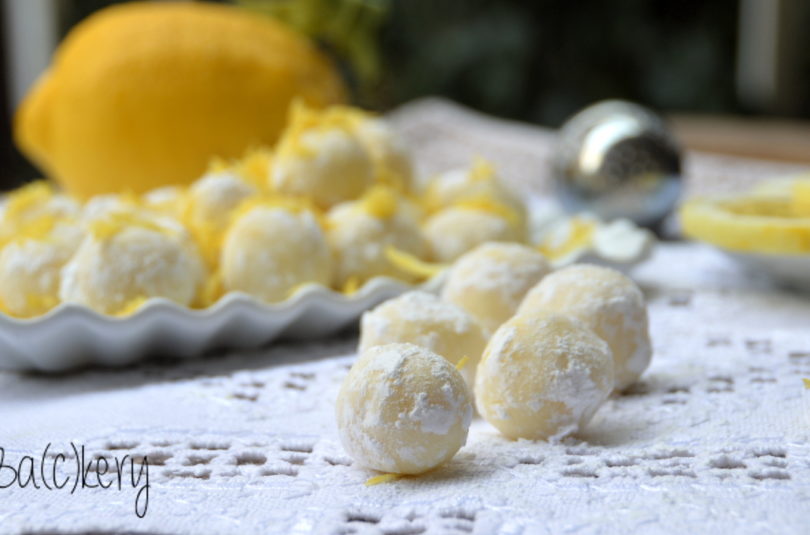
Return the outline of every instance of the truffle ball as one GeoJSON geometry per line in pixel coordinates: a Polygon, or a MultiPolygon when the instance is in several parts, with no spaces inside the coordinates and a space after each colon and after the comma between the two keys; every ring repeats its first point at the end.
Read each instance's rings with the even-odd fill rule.
{"type": "Polygon", "coordinates": [[[242,291],[267,302],[285,301],[298,285],[310,282],[329,286],[332,270],[330,252],[322,228],[310,210],[270,205],[256,205],[238,216],[225,235],[221,255],[222,280],[225,291],[242,291]]]}
{"type": "Polygon", "coordinates": [[[551,267],[542,254],[530,247],[514,243],[489,242],[479,246],[460,257],[451,270],[442,292],[442,298],[464,309],[490,334],[509,318],[514,315],[527,292],[551,271],[551,267]]]}
{"type": "Polygon", "coordinates": [[[442,210],[429,217],[423,226],[424,234],[429,244],[433,259],[442,262],[452,262],[463,254],[481,244],[490,241],[521,242],[525,240],[525,234],[516,222],[500,213],[494,211],[461,205],[457,205],[442,210]]]}
{"type": "Polygon", "coordinates": [[[455,366],[463,359],[467,358],[460,370],[470,388],[472,388],[476,368],[486,343],[486,339],[477,323],[462,309],[452,304],[439,300],[435,295],[420,291],[413,291],[387,301],[362,315],[359,348],[359,352],[362,353],[375,346],[391,343],[410,343],[424,347],[445,358],[455,366]]]}
{"type": "Polygon", "coordinates": [[[413,218],[403,202],[390,190],[383,188],[373,188],[363,198],[338,205],[327,214],[327,235],[336,260],[335,279],[336,288],[343,288],[351,279],[360,284],[375,276],[387,276],[408,281],[414,280],[413,275],[407,273],[392,263],[386,254],[386,248],[390,246],[419,258],[424,258],[427,253],[427,247],[417,222],[413,218]]]}
{"type": "Polygon", "coordinates": [[[557,314],[529,314],[515,316],[502,325],[491,338],[482,358],[476,377],[475,395],[478,411],[487,421],[509,438],[544,439],[558,439],[583,427],[612,391],[614,381],[612,356],[606,343],[577,319],[557,314]]]}
{"type": "Polygon", "coordinates": [[[83,304],[105,314],[121,314],[142,300],[154,297],[163,297],[184,305],[190,305],[195,299],[204,277],[204,269],[200,255],[185,229],[174,220],[146,212],[122,211],[110,211],[88,223],[88,232],[72,259],[63,267],[59,294],[63,301],[83,304]]]}
{"type": "Polygon", "coordinates": [[[540,283],[530,290],[518,310],[518,315],[543,310],[548,310],[570,315],[580,319],[609,344],[615,362],[616,390],[623,390],[637,380],[650,363],[652,352],[648,329],[648,318],[643,293],[633,281],[619,272],[609,268],[585,264],[577,264],[559,270],[543,278],[540,283]]]}
{"type": "Polygon", "coordinates": [[[419,474],[432,469],[447,461],[465,444],[472,415],[471,395],[460,373],[444,358],[422,347],[411,344],[390,344],[370,348],[359,356],[342,385],[336,403],[337,425],[341,442],[346,450],[360,465],[384,472],[404,474],[419,474]]]}

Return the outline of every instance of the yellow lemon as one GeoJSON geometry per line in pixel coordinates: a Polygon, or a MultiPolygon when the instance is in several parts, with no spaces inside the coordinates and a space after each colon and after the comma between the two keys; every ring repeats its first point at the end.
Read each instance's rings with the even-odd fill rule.
{"type": "Polygon", "coordinates": [[[684,204],[680,211],[681,221],[685,235],[725,248],[736,251],[783,254],[810,254],[810,217],[796,214],[791,199],[780,196],[752,196],[748,195],[723,199],[693,199],[684,204]]]}
{"type": "Polygon", "coordinates": [[[138,193],[165,185],[190,183],[201,175],[211,157],[233,158],[241,155],[247,147],[274,144],[285,124],[288,105],[296,96],[315,108],[344,101],[345,89],[336,71],[310,42],[274,20],[233,7],[203,3],[158,3],[125,4],[104,9],[77,26],[59,47],[49,70],[43,75],[22,104],[15,118],[15,138],[20,148],[46,172],[79,197],[126,190],[138,193]]]}

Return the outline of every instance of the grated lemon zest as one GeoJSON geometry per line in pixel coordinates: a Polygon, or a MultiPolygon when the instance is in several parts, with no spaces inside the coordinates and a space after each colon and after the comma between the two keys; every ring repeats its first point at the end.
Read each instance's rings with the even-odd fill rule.
{"type": "Polygon", "coordinates": [[[470,360],[468,356],[464,356],[456,363],[455,368],[459,371],[463,370],[464,366],[465,368],[469,361],[470,360]]]}
{"type": "Polygon", "coordinates": [[[53,186],[45,180],[37,180],[21,187],[9,194],[4,213],[4,219],[9,222],[14,222],[19,220],[24,217],[27,212],[51,199],[54,194],[53,186]]]}
{"type": "Polygon", "coordinates": [[[512,226],[517,227],[521,225],[522,219],[519,213],[506,205],[491,198],[486,196],[478,196],[459,201],[450,206],[454,207],[458,207],[481,211],[493,214],[504,219],[512,226]]]}
{"type": "Polygon", "coordinates": [[[426,262],[409,253],[401,250],[392,245],[387,245],[384,252],[389,262],[399,269],[406,273],[413,275],[419,278],[428,279],[436,275],[448,267],[446,264],[434,263],[426,262]]]}
{"type": "Polygon", "coordinates": [[[563,258],[575,251],[588,246],[592,243],[594,233],[597,226],[595,222],[586,219],[574,217],[569,222],[570,226],[567,238],[563,243],[552,243],[553,237],[542,243],[537,246],[538,251],[551,260],[563,258]]]}
{"type": "Polygon", "coordinates": [[[365,483],[365,486],[372,486],[380,484],[392,482],[400,479],[404,476],[402,474],[390,473],[386,473],[369,478],[365,483]]]}
{"type": "Polygon", "coordinates": [[[145,303],[148,298],[144,296],[139,296],[130,300],[114,314],[116,316],[122,317],[131,315],[138,311],[145,303]]]}
{"type": "Polygon", "coordinates": [[[224,295],[224,291],[221,271],[215,268],[205,280],[201,288],[198,300],[198,308],[207,308],[213,305],[224,295]]]}
{"type": "Polygon", "coordinates": [[[158,232],[165,235],[171,235],[170,229],[143,215],[132,211],[116,211],[108,214],[92,222],[89,226],[89,231],[93,236],[99,240],[106,240],[116,235],[127,228],[133,227],[137,227],[158,232]]]}
{"type": "Polygon", "coordinates": [[[469,175],[470,179],[474,181],[493,180],[495,179],[496,175],[494,167],[490,161],[478,155],[476,155],[470,168],[469,175]]]}
{"type": "Polygon", "coordinates": [[[391,188],[381,185],[377,185],[370,188],[361,198],[360,205],[367,213],[379,219],[389,219],[396,214],[398,206],[398,200],[397,196],[391,188]]]}
{"type": "Polygon", "coordinates": [[[361,285],[361,279],[357,276],[350,276],[345,282],[341,290],[342,294],[350,295],[356,293],[360,289],[361,285]]]}
{"type": "Polygon", "coordinates": [[[810,378],[803,378],[804,387],[808,389],[810,389],[810,378]]]}

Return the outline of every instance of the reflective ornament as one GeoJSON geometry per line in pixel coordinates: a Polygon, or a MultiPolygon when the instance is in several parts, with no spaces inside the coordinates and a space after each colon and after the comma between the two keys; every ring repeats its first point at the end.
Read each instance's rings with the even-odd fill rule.
{"type": "Polygon", "coordinates": [[[583,110],[568,120],[561,128],[554,163],[554,175],[557,194],[564,207],[571,212],[589,211],[606,220],[623,217],[629,218],[641,225],[654,226],[671,212],[677,201],[681,188],[681,154],[679,146],[662,118],[645,108],[629,102],[611,100],[598,103],[583,110]]]}

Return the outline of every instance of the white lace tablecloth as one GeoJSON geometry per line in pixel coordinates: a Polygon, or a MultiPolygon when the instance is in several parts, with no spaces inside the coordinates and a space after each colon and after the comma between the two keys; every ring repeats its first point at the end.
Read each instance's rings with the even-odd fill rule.
{"type": "MultiPolygon", "coordinates": [[[[810,377],[810,296],[776,289],[760,274],[748,273],[709,247],[691,244],[662,244],[651,259],[632,272],[648,296],[655,354],[652,366],[631,393],[609,401],[585,430],[560,444],[507,441],[481,420],[474,421],[468,443],[448,465],[428,475],[365,487],[371,472],[353,466],[338,443],[333,415],[333,399],[354,357],[355,334],[308,344],[282,344],[254,353],[222,353],[184,363],[165,358],[123,370],[93,369],[62,376],[0,374],[0,446],[3,450],[0,487],[0,533],[365,533],[399,535],[429,533],[810,533],[810,391],[803,387],[801,377],[810,377]],[[70,477],[75,455],[84,446],[88,483],[95,483],[92,458],[149,457],[149,502],[144,518],[136,516],[136,502],[143,513],[145,473],[136,486],[124,466],[122,485],[102,474],[110,488],[46,489],[39,473],[44,449],[50,443],[42,470],[48,477],[57,453],[66,453],[59,474],[70,477]],[[39,489],[11,477],[27,454],[35,459],[20,470],[27,478],[33,466],[39,489]]],[[[396,121],[409,136],[429,135],[433,128],[428,117],[459,114],[476,125],[457,131],[456,151],[470,151],[486,137],[484,127],[493,127],[493,141],[503,138],[497,128],[540,139],[548,133],[522,126],[515,131],[436,101],[397,114],[396,121]]],[[[706,164],[702,156],[692,156],[692,166],[706,164]]],[[[750,171],[746,162],[731,162],[750,171]]]]}

